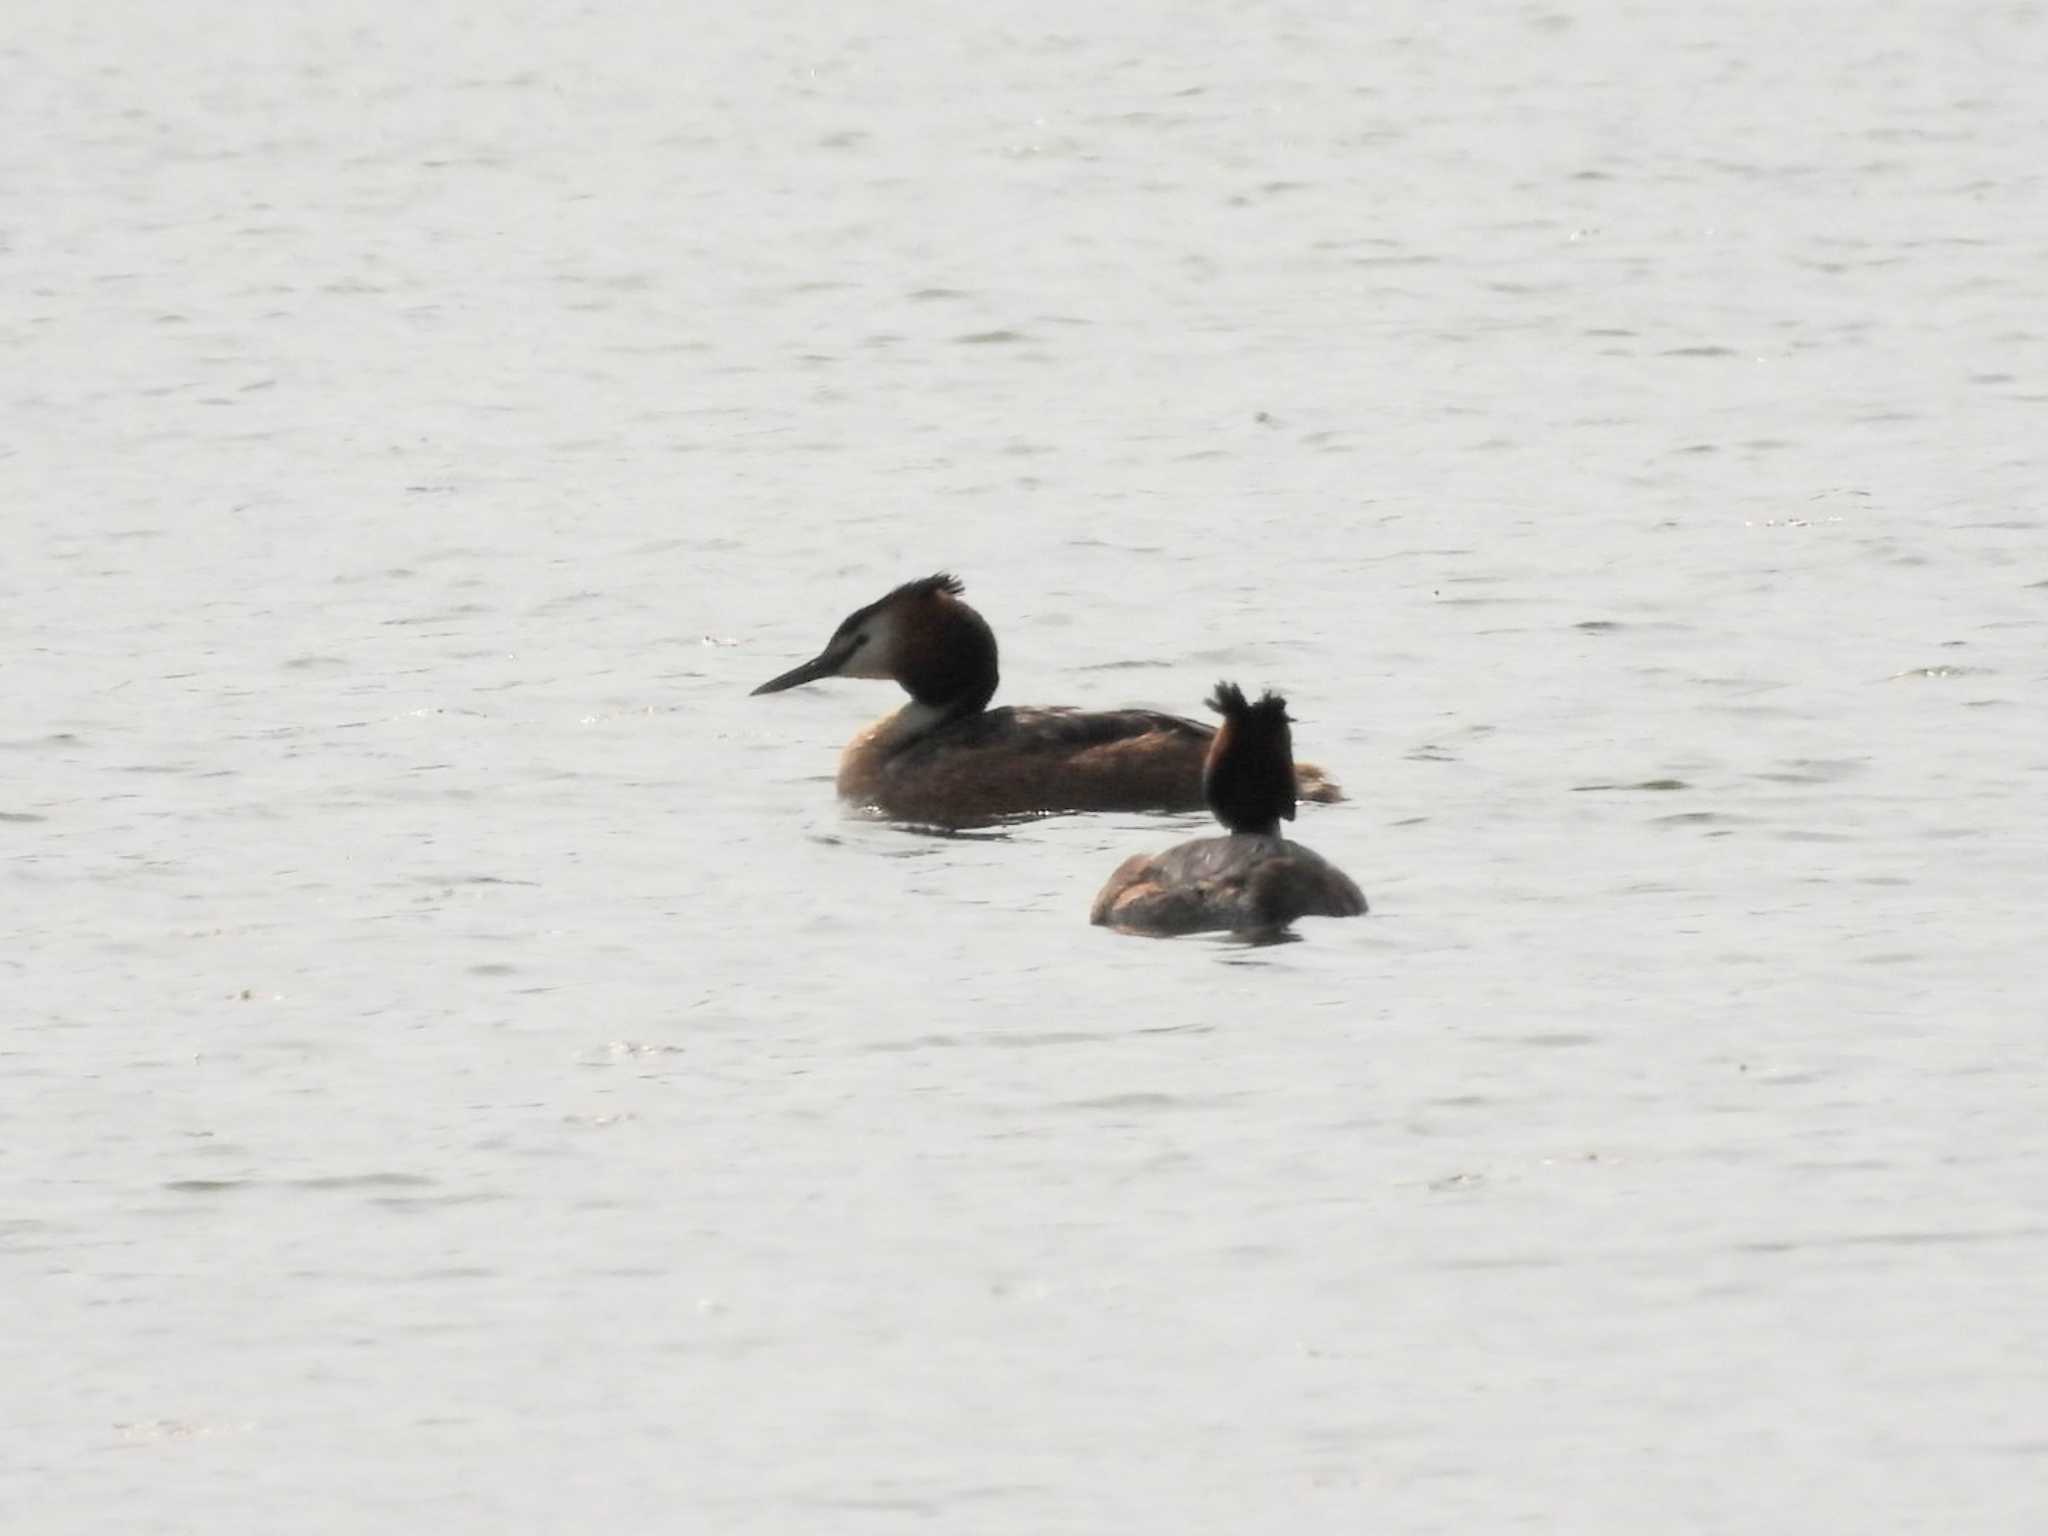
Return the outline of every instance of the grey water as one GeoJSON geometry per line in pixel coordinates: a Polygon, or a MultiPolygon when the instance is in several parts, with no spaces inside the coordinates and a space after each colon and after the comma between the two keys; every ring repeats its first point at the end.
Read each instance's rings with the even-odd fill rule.
{"type": "Polygon", "coordinates": [[[2042,959],[2048,777],[2048,18],[2035,3],[809,6],[133,5],[13,10],[0,43],[0,1513],[7,1531],[2035,1532],[2048,1527],[2048,1077],[2042,959]],[[831,793],[837,750],[897,696],[851,680],[748,697],[889,585],[951,568],[1002,638],[1005,701],[1198,710],[1219,677],[1289,694],[1299,747],[1350,788],[1293,830],[1361,882],[1375,911],[1278,947],[1114,937],[1086,924],[1090,896],[1123,856],[1199,833],[1201,817],[1067,816],[951,839],[850,816],[831,793]]]}

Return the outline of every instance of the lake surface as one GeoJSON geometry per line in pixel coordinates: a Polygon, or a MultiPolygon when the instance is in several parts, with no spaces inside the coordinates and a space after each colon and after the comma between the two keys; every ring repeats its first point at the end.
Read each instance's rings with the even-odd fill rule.
{"type": "Polygon", "coordinates": [[[2048,1527],[2048,987],[2048,727],[2048,19],[2039,5],[1158,7],[239,5],[23,10],[0,43],[0,678],[0,1287],[0,1509],[10,1532],[1412,1532],[2036,1532],[2048,1527]],[[1007,701],[1197,709],[1218,677],[1289,694],[1300,748],[1352,791],[1294,829],[1362,883],[1375,913],[1277,947],[1122,939],[1086,925],[1089,898],[1121,857],[1199,833],[1201,817],[1068,817],[949,839],[849,816],[830,786],[839,746],[898,696],[857,681],[748,697],[890,585],[952,568],[1002,637],[1007,701]]]}

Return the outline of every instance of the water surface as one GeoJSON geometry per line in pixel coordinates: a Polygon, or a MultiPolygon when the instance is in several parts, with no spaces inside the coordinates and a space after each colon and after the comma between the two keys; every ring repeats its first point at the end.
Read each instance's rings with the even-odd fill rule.
{"type": "Polygon", "coordinates": [[[355,4],[24,13],[0,53],[0,492],[7,707],[0,735],[0,1102],[7,1510],[21,1531],[722,1530],[2029,1531],[2048,1521],[2048,1166],[2041,1059],[2048,586],[2042,12],[2026,5],[1382,7],[599,8],[355,4]],[[891,697],[852,681],[748,698],[888,585],[951,567],[999,631],[1008,701],[1194,708],[1220,676],[1289,693],[1300,745],[1353,791],[1296,828],[1365,886],[1375,913],[1278,948],[1119,939],[1086,926],[1089,897],[1125,854],[1194,834],[1199,817],[1083,817],[945,840],[846,816],[830,794],[837,747],[891,697]]]}

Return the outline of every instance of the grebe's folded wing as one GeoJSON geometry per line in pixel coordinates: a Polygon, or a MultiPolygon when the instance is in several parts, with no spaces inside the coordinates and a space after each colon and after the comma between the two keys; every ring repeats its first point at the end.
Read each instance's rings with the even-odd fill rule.
{"type": "Polygon", "coordinates": [[[1229,911],[1219,910],[1219,893],[1212,880],[1194,876],[1191,865],[1212,865],[1215,860],[1200,851],[1221,852],[1230,839],[1214,838],[1178,846],[1160,855],[1135,854],[1122,863],[1099,892],[1090,910],[1092,924],[1111,926],[1128,932],[1159,937],[1172,937],[1230,926],[1239,904],[1228,900],[1229,911]]]}
{"type": "Polygon", "coordinates": [[[1015,751],[1043,751],[1070,754],[1152,735],[1203,748],[1214,734],[1212,726],[1160,711],[1137,709],[1090,711],[1061,707],[1004,707],[975,713],[948,725],[943,733],[946,745],[958,747],[1002,746],[1015,751]]]}

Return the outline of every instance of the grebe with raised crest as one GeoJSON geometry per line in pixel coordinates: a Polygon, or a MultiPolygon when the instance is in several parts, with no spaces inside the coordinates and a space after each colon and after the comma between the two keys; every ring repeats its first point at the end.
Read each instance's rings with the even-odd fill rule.
{"type": "Polygon", "coordinates": [[[1133,855],[1120,866],[1095,898],[1090,921],[1126,932],[1162,937],[1223,929],[1251,936],[1276,936],[1300,916],[1360,916],[1369,909],[1359,886],[1314,851],[1281,836],[1280,821],[1295,817],[1297,786],[1286,700],[1270,691],[1250,703],[1235,683],[1219,683],[1209,703],[1223,718],[1207,751],[1202,777],[1206,802],[1228,835],[1188,841],[1157,855],[1133,855]]]}

